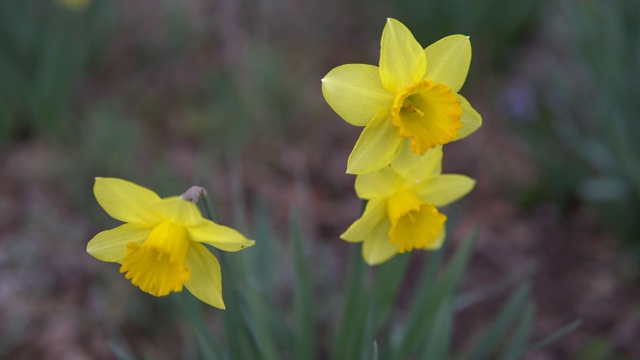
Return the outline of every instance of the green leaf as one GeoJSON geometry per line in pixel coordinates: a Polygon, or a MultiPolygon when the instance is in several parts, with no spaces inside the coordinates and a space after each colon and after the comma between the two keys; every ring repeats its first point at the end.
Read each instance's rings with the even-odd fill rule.
{"type": "Polygon", "coordinates": [[[122,347],[116,344],[112,343],[110,345],[111,349],[118,360],[134,360],[137,358],[136,357],[122,347]]]}
{"type": "Polygon", "coordinates": [[[535,305],[532,303],[528,303],[520,322],[504,351],[501,359],[506,360],[514,360],[521,359],[526,352],[525,348],[533,329],[535,314],[535,305]]]}
{"type": "Polygon", "coordinates": [[[515,271],[496,281],[491,283],[482,285],[478,287],[465,292],[456,296],[454,302],[456,313],[486,299],[522,282],[536,271],[536,265],[532,263],[517,271],[515,271]]]}
{"type": "Polygon", "coordinates": [[[436,360],[441,359],[445,360],[450,359],[449,350],[451,341],[453,317],[454,313],[451,299],[447,298],[443,303],[437,316],[430,329],[426,344],[426,348],[422,351],[421,359],[428,360],[436,360]]]}
{"type": "Polygon", "coordinates": [[[229,357],[233,359],[240,358],[255,358],[258,354],[257,346],[255,338],[255,332],[250,330],[253,326],[248,325],[245,321],[244,312],[241,307],[247,306],[241,300],[241,295],[236,288],[240,273],[237,263],[227,260],[229,254],[213,250],[214,254],[219,258],[222,270],[223,284],[225,284],[224,293],[226,309],[223,313],[224,326],[228,341],[229,357]]]}
{"type": "Polygon", "coordinates": [[[577,320],[573,322],[560,329],[548,336],[533,344],[526,353],[532,353],[545,347],[553,343],[559,339],[563,337],[577,329],[581,325],[582,321],[581,320],[577,320]]]}
{"type": "Polygon", "coordinates": [[[358,340],[361,345],[361,349],[355,358],[370,359],[374,356],[372,344],[375,342],[375,336],[377,331],[376,327],[377,319],[379,315],[379,307],[375,299],[369,303],[366,319],[363,324],[362,338],[358,340]]]}
{"type": "Polygon", "coordinates": [[[409,320],[407,325],[403,330],[403,339],[395,354],[392,358],[405,358],[409,356],[424,339],[429,329],[432,322],[441,310],[445,303],[447,298],[452,298],[461,279],[465,272],[466,267],[478,233],[477,227],[467,238],[454,255],[440,280],[433,284],[433,280],[435,277],[435,267],[429,266],[425,275],[419,282],[421,288],[416,296],[408,316],[409,320]]]}
{"type": "Polygon", "coordinates": [[[309,274],[305,257],[302,248],[300,230],[294,215],[292,213],[290,223],[290,227],[293,249],[292,248],[294,267],[294,310],[296,322],[295,351],[295,359],[315,359],[317,354],[316,337],[314,319],[315,310],[312,298],[312,280],[309,274]]]}
{"type": "Polygon", "coordinates": [[[374,340],[372,344],[372,354],[371,359],[374,360],[378,360],[379,356],[379,351],[377,341],[374,340]]]}
{"type": "Polygon", "coordinates": [[[256,242],[255,249],[247,253],[249,258],[247,263],[249,267],[247,273],[252,277],[256,277],[255,281],[250,281],[251,286],[242,287],[243,297],[246,301],[256,335],[256,340],[261,359],[272,360],[281,358],[276,349],[276,336],[277,332],[273,331],[273,327],[287,327],[278,315],[279,309],[275,308],[272,299],[272,271],[273,261],[272,238],[266,211],[262,202],[258,201],[254,211],[257,227],[255,238],[256,242]]]}
{"type": "Polygon", "coordinates": [[[180,311],[187,320],[194,332],[196,336],[197,343],[199,346],[201,353],[209,359],[217,359],[221,357],[217,350],[219,347],[206,325],[200,302],[190,295],[184,293],[180,293],[172,296],[172,299],[180,311]]]}
{"type": "Polygon", "coordinates": [[[376,278],[372,294],[372,298],[376,301],[378,309],[377,322],[374,326],[378,330],[386,323],[395,303],[400,288],[404,281],[406,271],[410,258],[409,254],[395,256],[387,262],[381,265],[376,268],[376,278]]]}
{"type": "Polygon", "coordinates": [[[356,359],[363,330],[363,324],[365,320],[368,304],[365,291],[364,277],[365,269],[365,264],[361,257],[361,245],[351,246],[349,260],[349,275],[348,280],[345,285],[346,288],[345,301],[341,317],[341,321],[336,331],[336,338],[334,350],[332,358],[337,359],[356,359]]]}
{"type": "Polygon", "coordinates": [[[513,320],[517,317],[529,294],[531,284],[525,283],[516,290],[510,298],[498,316],[485,332],[483,337],[477,343],[470,353],[468,359],[472,360],[477,359],[486,359],[489,354],[494,351],[499,342],[506,333],[513,320]]]}

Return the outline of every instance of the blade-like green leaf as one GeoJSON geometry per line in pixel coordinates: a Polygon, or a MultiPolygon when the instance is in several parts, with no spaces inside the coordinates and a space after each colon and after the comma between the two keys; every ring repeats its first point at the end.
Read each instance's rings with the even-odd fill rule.
{"type": "Polygon", "coordinates": [[[563,337],[577,329],[581,325],[582,321],[581,320],[577,320],[573,322],[560,329],[548,336],[535,343],[528,349],[527,353],[531,353],[541,349],[553,343],[559,339],[563,337]]]}
{"type": "Polygon", "coordinates": [[[371,359],[374,360],[378,360],[379,356],[379,351],[377,341],[374,340],[372,344],[372,354],[371,359]]]}
{"type": "Polygon", "coordinates": [[[116,344],[112,343],[110,345],[111,349],[118,360],[134,360],[137,358],[134,356],[122,347],[116,344]]]}
{"type": "Polygon", "coordinates": [[[426,344],[426,348],[422,350],[421,359],[427,360],[436,360],[440,359],[445,360],[450,359],[449,352],[452,332],[453,312],[452,300],[448,297],[443,303],[437,316],[430,329],[426,344]]]}
{"type": "Polygon", "coordinates": [[[395,349],[396,353],[392,358],[405,358],[409,356],[424,339],[429,329],[432,322],[440,310],[447,298],[452,297],[464,273],[479,230],[476,228],[467,238],[454,255],[442,277],[434,286],[429,280],[431,269],[427,269],[426,280],[419,282],[421,288],[416,297],[408,316],[409,318],[408,323],[403,332],[403,339],[400,346],[395,349]]]}
{"type": "Polygon", "coordinates": [[[294,265],[294,310],[296,322],[295,351],[295,359],[315,359],[317,355],[316,337],[314,319],[314,306],[312,296],[312,281],[307,266],[307,261],[303,252],[299,227],[294,215],[291,215],[290,229],[292,241],[292,249],[294,265]]]}
{"type": "Polygon", "coordinates": [[[515,291],[492,324],[486,330],[483,337],[481,337],[471,351],[468,359],[472,360],[477,359],[486,359],[488,355],[492,352],[506,333],[510,325],[519,314],[522,307],[527,300],[530,289],[530,284],[525,283],[515,291]]]}
{"type": "Polygon", "coordinates": [[[257,227],[255,239],[256,243],[254,251],[246,253],[249,257],[247,273],[250,278],[255,278],[254,282],[249,280],[250,285],[241,289],[243,296],[246,300],[252,322],[255,326],[256,340],[261,359],[273,360],[281,358],[276,349],[276,338],[277,332],[273,331],[273,326],[284,326],[283,322],[278,320],[276,314],[280,313],[273,304],[271,291],[272,287],[272,237],[265,209],[261,201],[258,201],[254,211],[257,227]]]}
{"type": "Polygon", "coordinates": [[[223,316],[225,332],[228,340],[227,345],[229,352],[229,357],[233,359],[240,358],[253,358],[257,355],[257,351],[251,351],[256,348],[252,343],[252,336],[250,328],[247,325],[241,309],[240,295],[236,288],[237,280],[239,280],[237,269],[237,264],[230,261],[227,257],[230,254],[213,251],[219,260],[222,268],[223,284],[226,284],[224,290],[224,295],[226,308],[223,316]]]}
{"type": "Polygon", "coordinates": [[[368,311],[363,325],[362,337],[359,341],[361,346],[359,353],[356,358],[360,358],[364,360],[370,359],[374,356],[373,353],[374,348],[370,345],[375,342],[375,336],[377,331],[376,326],[378,322],[379,311],[379,307],[376,300],[374,300],[369,303],[368,311]]]}
{"type": "Polygon", "coordinates": [[[180,311],[187,320],[196,335],[196,340],[202,354],[208,358],[215,359],[221,358],[218,351],[219,347],[206,325],[204,319],[205,318],[199,301],[195,300],[193,296],[184,293],[180,293],[172,296],[172,299],[180,311]]]}
{"type": "Polygon", "coordinates": [[[377,323],[375,325],[376,330],[381,328],[386,322],[393,308],[400,288],[403,283],[406,271],[410,258],[408,254],[396,256],[386,263],[381,265],[376,268],[376,279],[372,293],[372,297],[378,305],[377,323]]]}
{"type": "Polygon", "coordinates": [[[361,245],[351,246],[349,260],[349,275],[348,280],[345,285],[346,290],[345,301],[338,327],[336,333],[335,345],[332,358],[337,359],[352,359],[356,358],[363,331],[363,324],[365,320],[368,303],[365,292],[364,275],[366,266],[361,257],[361,245]]]}
{"type": "Polygon", "coordinates": [[[479,302],[508,289],[516,284],[520,283],[531,275],[536,271],[536,266],[532,263],[519,271],[515,271],[496,281],[483,285],[460,294],[455,297],[455,311],[458,312],[479,302]]]}
{"type": "Polygon", "coordinates": [[[526,345],[533,329],[535,314],[535,305],[532,303],[528,303],[521,319],[514,333],[506,347],[501,358],[504,360],[514,360],[521,359],[526,351],[526,345]]]}

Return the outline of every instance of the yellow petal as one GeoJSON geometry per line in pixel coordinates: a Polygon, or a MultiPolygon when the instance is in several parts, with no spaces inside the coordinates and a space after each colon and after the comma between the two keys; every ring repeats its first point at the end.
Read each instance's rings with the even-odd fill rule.
{"type": "Polygon", "coordinates": [[[340,237],[344,240],[350,242],[358,242],[362,241],[369,236],[369,235],[378,224],[384,220],[386,213],[386,201],[379,199],[373,199],[368,202],[363,215],[352,224],[340,237]]]}
{"type": "Polygon", "coordinates": [[[190,280],[184,283],[184,286],[198,299],[210,305],[221,309],[225,309],[224,302],[222,296],[222,282],[219,261],[202,244],[191,242],[185,261],[185,265],[189,268],[191,275],[190,280]]]}
{"type": "Polygon", "coordinates": [[[432,180],[426,182],[417,189],[418,196],[422,201],[433,204],[434,206],[439,207],[445,206],[459,199],[471,191],[475,184],[475,180],[467,176],[455,174],[445,174],[437,177],[432,180]]]}
{"type": "Polygon", "coordinates": [[[413,189],[404,189],[404,190],[395,192],[392,196],[387,199],[387,209],[386,211],[391,221],[394,222],[401,217],[412,211],[418,211],[422,203],[413,189]]]}
{"type": "Polygon", "coordinates": [[[405,139],[401,152],[391,164],[392,168],[403,178],[414,183],[419,183],[431,176],[437,175],[441,168],[442,158],[442,146],[437,146],[426,151],[424,155],[415,154],[411,149],[411,139],[405,139]]]}
{"type": "Polygon", "coordinates": [[[127,251],[127,244],[130,243],[142,244],[147,238],[152,230],[152,226],[140,223],[127,223],[110,230],[103,231],[93,237],[87,245],[87,252],[94,257],[101,261],[121,263],[127,251]]]}
{"type": "Polygon", "coordinates": [[[182,199],[181,197],[176,196],[163,199],[149,206],[152,211],[164,220],[169,220],[187,227],[192,226],[196,226],[202,224],[205,220],[202,216],[197,206],[189,200],[182,199]]]}
{"type": "Polygon", "coordinates": [[[395,190],[396,175],[391,167],[387,166],[381,170],[367,174],[356,176],[355,189],[359,198],[364,199],[371,199],[377,197],[385,197],[391,195],[395,190]]]}
{"type": "Polygon", "coordinates": [[[194,227],[188,227],[187,229],[190,239],[200,243],[204,243],[225,251],[235,252],[249,247],[254,245],[255,241],[247,239],[237,231],[231,228],[217,224],[206,219],[202,224],[194,227]]]}
{"type": "Polygon", "coordinates": [[[380,264],[388,260],[397,253],[397,245],[391,245],[388,233],[391,225],[388,220],[386,220],[380,222],[363,243],[362,252],[363,257],[366,263],[371,266],[380,264]]]}
{"type": "Polygon", "coordinates": [[[434,241],[434,242],[429,245],[424,249],[426,250],[438,250],[442,245],[443,244],[446,237],[446,226],[443,226],[441,231],[437,238],[434,241]]]}
{"type": "Polygon", "coordinates": [[[455,140],[459,140],[466,137],[477,130],[482,124],[482,117],[470,104],[462,95],[456,93],[455,98],[462,103],[460,105],[462,112],[460,119],[463,127],[458,130],[458,134],[455,140]]]}
{"type": "Polygon", "coordinates": [[[149,210],[149,205],[160,200],[159,196],[150,190],[125,180],[114,178],[101,178],[97,177],[95,181],[94,188],[94,194],[101,207],[113,218],[125,222],[136,222],[140,223],[153,224],[159,221],[158,217],[154,213],[149,210]]]}
{"type": "Polygon", "coordinates": [[[399,254],[416,249],[425,249],[435,242],[440,234],[446,220],[446,216],[440,213],[433,205],[427,203],[423,203],[416,209],[408,212],[397,218],[391,218],[391,227],[389,231],[390,243],[398,246],[397,250],[399,254]]]}
{"type": "Polygon", "coordinates": [[[390,164],[393,159],[397,156],[401,148],[402,140],[398,133],[398,129],[392,124],[388,112],[381,112],[365,127],[354,147],[352,152],[349,157],[347,167],[347,173],[352,174],[364,174],[376,171],[390,164]]]}
{"type": "Polygon", "coordinates": [[[457,93],[464,83],[467,76],[471,59],[471,45],[468,37],[461,35],[450,35],[430,45],[424,50],[428,64],[424,78],[432,80],[436,83],[441,83],[446,85],[450,88],[452,92],[457,93]]]}
{"type": "Polygon", "coordinates": [[[381,42],[380,67],[380,77],[384,88],[395,93],[409,86],[422,79],[425,73],[427,66],[427,59],[424,51],[407,27],[395,19],[389,18],[383,31],[381,42]]]}
{"type": "Polygon", "coordinates": [[[429,148],[452,141],[457,137],[458,131],[462,126],[460,119],[461,112],[460,102],[446,85],[440,84],[435,84],[430,80],[423,80],[397,93],[391,111],[392,123],[399,128],[400,136],[412,138],[412,151],[422,155],[429,148]]]}
{"type": "MultiPolygon", "coordinates": [[[[142,245],[131,243],[127,244],[127,253],[123,260],[119,271],[136,286],[141,290],[154,296],[159,297],[165,296],[173,292],[178,292],[182,291],[184,287],[184,283],[190,279],[190,270],[184,264],[184,260],[189,244],[184,234],[184,251],[180,259],[174,254],[163,251],[163,249],[153,246],[148,245],[149,239],[142,245]]],[[[151,238],[159,236],[164,237],[169,234],[154,234],[156,228],[149,237],[151,238]]],[[[180,225],[172,225],[178,228],[180,225]]],[[[165,232],[160,229],[160,233],[165,232]]]]}
{"type": "Polygon", "coordinates": [[[378,67],[372,65],[356,64],[347,64],[332,69],[322,80],[322,92],[326,101],[337,114],[350,124],[358,126],[365,126],[374,118],[376,114],[390,107],[393,100],[394,95],[383,88],[380,78],[378,67]]]}

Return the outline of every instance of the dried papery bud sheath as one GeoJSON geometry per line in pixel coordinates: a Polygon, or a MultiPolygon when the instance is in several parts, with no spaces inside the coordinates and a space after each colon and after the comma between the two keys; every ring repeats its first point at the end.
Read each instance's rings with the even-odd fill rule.
{"type": "Polygon", "coordinates": [[[198,186],[192,186],[186,191],[182,194],[179,197],[185,200],[188,200],[196,204],[201,196],[203,196],[207,194],[206,190],[202,187],[198,186]]]}

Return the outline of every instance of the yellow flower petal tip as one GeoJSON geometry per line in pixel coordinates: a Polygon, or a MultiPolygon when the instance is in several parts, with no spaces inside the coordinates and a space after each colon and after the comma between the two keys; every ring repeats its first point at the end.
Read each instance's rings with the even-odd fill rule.
{"type": "MultiPolygon", "coordinates": [[[[334,111],[350,124],[367,128],[375,121],[379,121],[378,115],[382,113],[391,114],[386,120],[394,126],[397,131],[391,131],[385,126],[377,124],[374,129],[380,134],[371,134],[359,140],[360,149],[374,149],[380,143],[387,145],[398,143],[385,138],[411,139],[413,153],[421,155],[431,148],[464,138],[479,128],[482,122],[478,114],[458,93],[466,79],[471,59],[470,36],[450,35],[423,49],[403,23],[388,17],[382,35],[379,66],[358,64],[342,65],[331,70],[321,81],[323,96],[334,111]]],[[[391,163],[398,153],[388,150],[384,155],[393,155],[381,160],[377,154],[360,154],[357,167],[351,167],[348,172],[359,175],[378,170],[391,163]]]]}
{"type": "Polygon", "coordinates": [[[87,245],[88,253],[99,260],[120,263],[120,272],[136,286],[145,292],[157,297],[165,296],[173,292],[180,292],[185,287],[196,297],[207,304],[224,309],[221,280],[220,266],[217,260],[202,244],[207,244],[226,251],[236,251],[252,246],[255,242],[246,238],[235,230],[215,223],[202,217],[196,205],[189,201],[176,197],[162,199],[150,190],[122,179],[96,177],[94,192],[99,203],[111,216],[126,223],[119,227],[99,233],[87,245]]]}
{"type": "Polygon", "coordinates": [[[451,174],[441,174],[442,148],[438,146],[429,150],[417,161],[405,161],[408,155],[401,155],[402,161],[397,162],[376,172],[356,176],[356,191],[360,197],[368,201],[364,214],[341,235],[342,240],[353,242],[363,241],[363,258],[368,265],[378,265],[388,260],[396,254],[419,250],[437,250],[444,242],[446,217],[437,208],[452,203],[468,193],[474,186],[475,180],[463,175],[451,174]]]}

